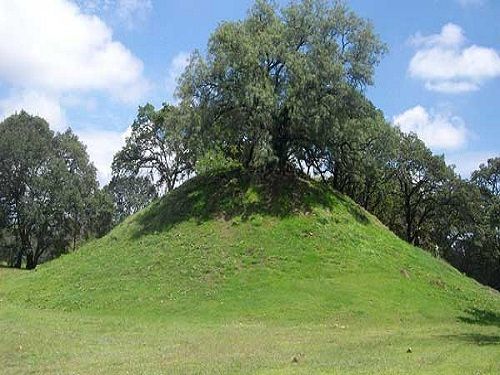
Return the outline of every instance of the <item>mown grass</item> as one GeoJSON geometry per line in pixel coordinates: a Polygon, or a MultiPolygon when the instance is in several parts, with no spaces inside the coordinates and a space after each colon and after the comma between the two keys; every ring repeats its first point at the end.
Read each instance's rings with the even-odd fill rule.
{"type": "Polygon", "coordinates": [[[30,273],[0,269],[0,362],[5,365],[1,373],[154,374],[172,373],[333,374],[367,373],[398,374],[412,373],[489,374],[500,373],[500,297],[497,293],[465,277],[443,262],[401,241],[378,222],[348,199],[306,179],[269,176],[257,178],[234,171],[229,173],[198,177],[121,225],[103,239],[89,243],[76,253],[65,256],[30,273]]]}

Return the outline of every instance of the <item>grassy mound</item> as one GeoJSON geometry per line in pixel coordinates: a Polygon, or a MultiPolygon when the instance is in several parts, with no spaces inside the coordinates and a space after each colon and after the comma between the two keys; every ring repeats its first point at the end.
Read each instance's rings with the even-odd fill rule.
{"type": "MultiPolygon", "coordinates": [[[[67,357],[85,350],[94,363],[71,364],[84,373],[97,373],[95,368],[107,368],[105,372],[188,373],[338,373],[358,372],[405,373],[420,369],[438,373],[471,370],[487,373],[499,370],[500,297],[497,293],[465,277],[447,264],[400,240],[373,217],[347,198],[316,182],[295,176],[257,176],[233,172],[195,177],[145,210],[127,220],[104,238],[87,244],[79,251],[42,266],[34,272],[3,271],[0,275],[0,298],[6,331],[13,333],[0,339],[14,346],[23,321],[36,325],[36,316],[42,316],[43,327],[53,327],[58,320],[63,331],[78,327],[78,340],[85,342],[96,334],[95,324],[102,326],[115,357],[92,356],[92,344],[72,347],[72,341],[64,345],[67,357]],[[161,345],[173,356],[163,362],[156,350],[161,345]],[[408,358],[407,348],[411,345],[421,353],[408,358]],[[122,362],[119,350],[138,362],[122,362]]],[[[45,350],[34,350],[34,361],[38,366],[48,358],[45,350]]],[[[40,336],[47,340],[54,339],[53,332],[42,328],[40,336]]],[[[12,349],[2,349],[8,363],[13,363],[12,349]]]]}

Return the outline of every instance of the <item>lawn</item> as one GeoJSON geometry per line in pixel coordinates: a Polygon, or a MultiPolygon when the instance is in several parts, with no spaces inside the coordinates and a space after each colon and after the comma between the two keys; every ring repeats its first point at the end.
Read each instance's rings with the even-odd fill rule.
{"type": "Polygon", "coordinates": [[[401,374],[500,374],[500,295],[461,274],[443,261],[405,243],[347,198],[305,180],[283,184],[279,192],[275,186],[217,176],[212,179],[194,179],[117,227],[103,239],[91,241],[77,251],[41,266],[34,271],[22,271],[0,268],[0,374],[401,374]]]}
{"type": "Polygon", "coordinates": [[[216,324],[190,323],[184,320],[173,320],[168,317],[147,318],[127,315],[98,315],[73,312],[62,312],[23,308],[2,301],[0,309],[0,358],[4,374],[259,374],[500,374],[500,315],[485,316],[478,312],[465,313],[454,321],[422,325],[406,323],[375,327],[351,320],[309,324],[248,323],[233,321],[216,324]]]}

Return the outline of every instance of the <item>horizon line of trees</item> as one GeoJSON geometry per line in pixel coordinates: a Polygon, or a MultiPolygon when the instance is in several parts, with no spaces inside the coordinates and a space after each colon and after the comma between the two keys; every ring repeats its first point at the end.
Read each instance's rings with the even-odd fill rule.
{"type": "MultiPolygon", "coordinates": [[[[365,88],[373,83],[374,69],[387,50],[369,22],[357,16],[342,1],[302,0],[280,8],[271,1],[257,0],[243,21],[221,23],[209,39],[206,56],[196,51],[179,81],[177,91],[178,105],[165,104],[157,111],[150,103],[140,107],[129,138],[113,160],[113,180],[103,189],[94,189],[90,196],[102,195],[110,203],[111,223],[116,223],[145,206],[153,199],[168,192],[193,175],[221,168],[238,167],[254,171],[273,170],[277,173],[303,172],[318,179],[350,197],[376,216],[401,238],[447,260],[459,269],[483,283],[500,289],[500,156],[490,160],[473,173],[470,180],[463,180],[440,156],[434,155],[415,134],[405,134],[387,122],[382,113],[365,97],[365,88]]],[[[75,220],[70,207],[91,207],[84,198],[80,203],[72,202],[55,216],[72,231],[58,237],[67,242],[77,232],[81,237],[89,227],[84,215],[75,220]]],[[[15,243],[23,243],[19,225],[25,214],[12,214],[15,199],[4,205],[1,191],[0,204],[7,207],[7,224],[16,228],[15,243]]],[[[22,245],[22,255],[28,259],[28,245],[22,245]]],[[[32,194],[31,187],[22,194],[32,194]]]]}

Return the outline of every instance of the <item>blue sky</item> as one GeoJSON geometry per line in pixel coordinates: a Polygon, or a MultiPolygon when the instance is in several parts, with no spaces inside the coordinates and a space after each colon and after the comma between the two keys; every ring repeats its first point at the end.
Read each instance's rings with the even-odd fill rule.
{"type": "MultiPolygon", "coordinates": [[[[138,105],[149,102],[158,106],[165,101],[172,101],[176,78],[182,70],[190,52],[195,49],[204,50],[209,36],[220,21],[242,19],[253,1],[207,0],[43,0],[0,0],[0,119],[22,108],[48,119],[54,130],[61,130],[70,125],[87,145],[91,157],[98,169],[101,182],[107,182],[112,155],[122,146],[128,127],[134,119],[138,105]]],[[[375,86],[367,89],[367,94],[377,107],[383,110],[387,119],[398,124],[404,131],[414,131],[437,153],[444,153],[448,161],[457,165],[457,170],[465,177],[487,158],[500,154],[500,21],[500,0],[433,0],[411,1],[385,0],[352,0],[346,2],[358,15],[370,19],[390,50],[376,71],[375,86]]]]}

